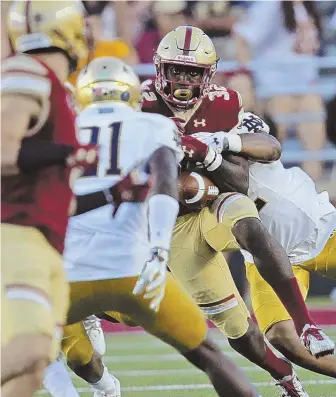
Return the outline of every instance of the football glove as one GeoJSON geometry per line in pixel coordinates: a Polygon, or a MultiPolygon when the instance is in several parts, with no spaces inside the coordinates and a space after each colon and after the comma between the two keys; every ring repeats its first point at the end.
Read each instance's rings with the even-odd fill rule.
{"type": "Polygon", "coordinates": [[[116,214],[121,204],[127,202],[141,202],[145,201],[148,195],[151,184],[151,179],[146,175],[142,172],[135,168],[130,172],[121,180],[109,189],[111,196],[111,201],[114,206],[113,217],[116,214]]]}
{"type": "Polygon", "coordinates": [[[216,152],[212,147],[201,141],[192,136],[185,136],[181,138],[181,145],[187,159],[192,162],[199,163],[203,164],[205,168],[209,171],[213,171],[217,169],[221,164],[222,158],[221,154],[216,152]]]}
{"type": "Polygon", "coordinates": [[[97,166],[98,160],[98,146],[89,144],[87,145],[83,145],[73,150],[67,157],[65,161],[65,166],[70,168],[79,167],[83,169],[83,171],[89,171],[97,166]]]}
{"type": "Polygon", "coordinates": [[[137,282],[133,290],[133,295],[140,295],[144,292],[144,299],[150,300],[149,308],[155,312],[159,312],[160,304],[164,297],[167,274],[167,267],[169,254],[167,250],[160,248],[153,248],[151,251],[151,259],[147,261],[137,282]]]}

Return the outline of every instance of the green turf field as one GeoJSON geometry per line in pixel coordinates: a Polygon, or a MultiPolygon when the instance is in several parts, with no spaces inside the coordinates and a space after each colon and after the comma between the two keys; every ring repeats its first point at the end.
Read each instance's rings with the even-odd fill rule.
{"type": "MultiPolygon", "coordinates": [[[[216,397],[215,393],[209,384],[206,377],[199,371],[191,366],[185,359],[177,354],[173,349],[157,340],[143,333],[119,333],[106,336],[107,348],[105,362],[108,367],[119,379],[122,385],[122,397],[216,397]]],[[[234,352],[228,345],[226,340],[216,331],[211,331],[213,337],[220,345],[225,353],[229,356],[246,372],[249,377],[257,386],[262,393],[263,397],[275,397],[279,396],[277,389],[273,386],[271,378],[268,374],[234,352]]],[[[336,380],[322,376],[297,368],[298,373],[311,397],[336,397],[336,380]]],[[[74,381],[81,397],[92,397],[93,394],[88,386],[78,378],[74,377],[74,381]]],[[[336,340],[336,327],[326,329],[328,333],[336,340]]],[[[48,395],[44,390],[41,395],[48,395]]]]}

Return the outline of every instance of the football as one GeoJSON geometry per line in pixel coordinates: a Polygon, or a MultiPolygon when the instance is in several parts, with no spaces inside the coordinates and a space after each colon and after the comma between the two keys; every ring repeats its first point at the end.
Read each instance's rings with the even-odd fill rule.
{"type": "Polygon", "coordinates": [[[189,171],[185,171],[180,174],[178,182],[179,198],[180,203],[181,203],[188,208],[193,209],[201,209],[209,203],[215,200],[219,194],[219,189],[206,177],[198,172],[194,171],[190,172],[189,171]]]}

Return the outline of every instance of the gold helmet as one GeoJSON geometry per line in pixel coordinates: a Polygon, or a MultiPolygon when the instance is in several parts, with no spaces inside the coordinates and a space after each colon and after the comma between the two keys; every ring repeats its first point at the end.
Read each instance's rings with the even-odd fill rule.
{"type": "Polygon", "coordinates": [[[85,10],[80,0],[64,1],[41,1],[35,0],[27,1],[17,0],[12,2],[9,12],[8,19],[8,33],[13,49],[18,52],[27,52],[52,48],[56,48],[65,52],[73,63],[88,56],[88,27],[85,20],[85,10]]]}
{"type": "Polygon", "coordinates": [[[101,57],[93,60],[81,71],[78,77],[76,87],[76,101],[77,105],[81,110],[90,104],[103,101],[110,101],[128,104],[128,105],[137,110],[139,109],[141,95],[140,84],[140,80],[131,67],[119,59],[112,57],[101,57]]]}
{"type": "Polygon", "coordinates": [[[154,61],[156,68],[156,74],[155,85],[158,92],[165,100],[179,107],[189,107],[194,105],[206,95],[209,89],[210,82],[216,72],[218,60],[215,48],[211,40],[201,29],[191,26],[180,26],[167,34],[161,41],[154,56],[154,61]],[[182,83],[179,83],[179,88],[174,89],[174,81],[167,79],[166,72],[167,66],[173,64],[202,68],[203,70],[202,81],[198,84],[185,83],[185,88],[180,87],[182,83]]]}

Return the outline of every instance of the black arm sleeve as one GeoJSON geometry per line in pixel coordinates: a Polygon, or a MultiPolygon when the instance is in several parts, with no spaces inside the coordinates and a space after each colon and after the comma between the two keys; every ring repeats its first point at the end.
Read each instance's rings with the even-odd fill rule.
{"type": "Polygon", "coordinates": [[[73,216],[79,215],[101,207],[110,204],[107,200],[103,191],[99,191],[92,193],[88,194],[79,196],[76,197],[77,201],[77,205],[76,212],[73,216]]]}
{"type": "Polygon", "coordinates": [[[32,140],[25,138],[22,142],[21,148],[19,152],[17,164],[21,172],[26,173],[32,172],[45,167],[56,165],[64,165],[68,156],[72,153],[74,149],[72,145],[69,145],[52,142],[32,140]]]}

